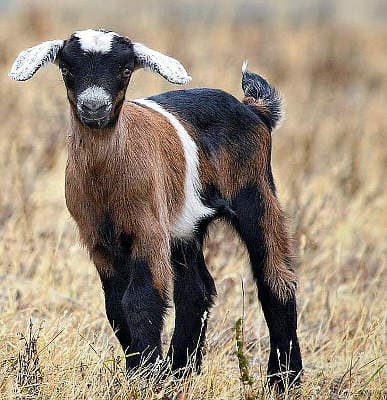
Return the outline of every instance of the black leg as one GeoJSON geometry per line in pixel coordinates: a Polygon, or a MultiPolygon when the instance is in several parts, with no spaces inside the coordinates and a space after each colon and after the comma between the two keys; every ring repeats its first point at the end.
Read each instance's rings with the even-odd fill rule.
{"type": "Polygon", "coordinates": [[[130,333],[122,304],[122,299],[128,285],[129,277],[126,272],[125,257],[114,257],[111,251],[107,250],[102,244],[96,246],[90,254],[99,272],[102,285],[105,297],[105,306],[106,312],[109,322],[119,341],[125,354],[129,351],[130,343],[130,333]]]}
{"type": "Polygon", "coordinates": [[[284,390],[286,379],[288,385],[299,382],[302,369],[302,363],[300,349],[296,332],[297,325],[296,300],[294,296],[283,304],[264,283],[258,282],[258,294],[269,329],[271,347],[268,365],[269,384],[278,384],[280,391],[284,390]],[[285,373],[289,370],[289,376],[282,376],[281,371],[285,373]]]}
{"type": "MultiPolygon", "coordinates": [[[[281,243],[275,243],[274,236],[267,230],[275,230],[280,231],[286,227],[276,224],[279,220],[276,215],[267,214],[281,211],[278,207],[269,207],[266,202],[271,201],[277,202],[274,195],[266,196],[254,187],[249,187],[240,192],[233,202],[233,207],[235,214],[231,221],[242,239],[246,245],[249,255],[254,277],[258,288],[258,295],[269,330],[271,347],[268,366],[269,383],[278,385],[280,391],[284,390],[285,379],[281,372],[291,371],[288,375],[288,384],[298,383],[302,369],[302,360],[296,331],[297,327],[296,301],[294,292],[284,300],[280,300],[278,295],[269,284],[265,276],[265,269],[269,251],[280,253],[280,249],[284,247],[281,243]],[[266,244],[271,240],[270,247],[266,244]]],[[[281,260],[284,264],[289,265],[288,255],[281,260]]]]}
{"type": "Polygon", "coordinates": [[[166,306],[165,295],[157,290],[154,286],[150,269],[147,262],[135,260],[131,256],[129,250],[123,251],[119,247],[117,251],[107,251],[100,245],[92,252],[92,257],[99,271],[105,295],[105,302],[107,317],[121,345],[126,356],[126,364],[128,369],[136,367],[144,360],[148,362],[154,362],[161,353],[161,333],[166,306]],[[107,273],[104,272],[107,267],[107,273]]]}
{"type": "Polygon", "coordinates": [[[149,266],[147,262],[135,260],[131,260],[128,264],[128,269],[130,273],[130,280],[122,299],[122,304],[131,340],[129,351],[131,356],[127,358],[127,368],[133,368],[138,366],[141,362],[154,363],[161,354],[161,333],[163,325],[164,316],[167,308],[167,302],[164,294],[159,292],[153,285],[152,278],[149,266]]]}
{"type": "Polygon", "coordinates": [[[172,263],[174,271],[174,285],[175,321],[175,328],[170,347],[169,355],[172,360],[172,368],[176,370],[183,368],[192,360],[195,371],[200,371],[202,356],[202,348],[204,343],[207,324],[208,313],[216,293],[215,285],[211,276],[206,267],[202,251],[202,247],[199,241],[192,241],[188,243],[179,242],[174,245],[172,251],[172,263]]]}
{"type": "Polygon", "coordinates": [[[112,277],[102,279],[103,290],[104,288],[106,313],[111,326],[115,333],[126,356],[130,351],[130,331],[125,316],[122,304],[122,299],[127,287],[127,281],[120,276],[111,276],[112,277]]]}

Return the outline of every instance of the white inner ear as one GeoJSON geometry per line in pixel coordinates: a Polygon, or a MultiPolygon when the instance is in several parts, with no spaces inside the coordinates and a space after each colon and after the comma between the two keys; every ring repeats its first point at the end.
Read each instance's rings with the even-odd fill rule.
{"type": "Polygon", "coordinates": [[[54,62],[60,49],[63,47],[64,41],[62,40],[54,40],[50,41],[47,41],[25,50],[20,53],[14,62],[8,76],[15,80],[22,81],[27,80],[32,77],[39,68],[50,62],[54,62]]]}
{"type": "Polygon", "coordinates": [[[184,67],[180,62],[173,58],[151,49],[140,43],[133,43],[133,49],[139,65],[144,68],[158,73],[170,82],[178,84],[188,84],[192,79],[187,73],[184,67]]]}

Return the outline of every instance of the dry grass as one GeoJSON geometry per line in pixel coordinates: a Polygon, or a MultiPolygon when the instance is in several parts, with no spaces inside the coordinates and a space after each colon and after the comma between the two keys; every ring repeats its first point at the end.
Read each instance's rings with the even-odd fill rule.
{"type": "MultiPolygon", "coordinates": [[[[192,86],[220,87],[240,97],[240,64],[248,56],[251,69],[261,72],[282,91],[287,102],[287,120],[274,138],[273,166],[282,202],[291,217],[298,248],[297,271],[299,278],[299,332],[306,372],[301,393],[285,395],[289,399],[381,399],[386,397],[385,350],[386,294],[386,199],[384,178],[387,164],[386,82],[385,78],[387,31],[323,25],[273,26],[235,23],[184,22],[160,16],[156,11],[124,17],[119,9],[115,18],[97,15],[91,25],[86,15],[78,16],[70,11],[61,14],[62,22],[52,10],[36,8],[1,20],[0,45],[0,92],[1,96],[0,159],[1,164],[0,187],[0,392],[2,398],[77,399],[202,399],[275,398],[263,387],[268,353],[268,335],[242,247],[226,228],[215,225],[206,258],[217,283],[219,295],[211,317],[203,373],[184,382],[153,385],[143,375],[124,379],[122,355],[104,314],[102,293],[96,272],[78,243],[76,231],[64,205],[64,176],[67,109],[65,95],[57,71],[52,66],[25,84],[9,82],[5,74],[18,51],[41,40],[63,37],[77,27],[99,24],[129,34],[151,46],[173,54],[185,62],[194,79],[192,86]],[[240,383],[234,326],[242,312],[241,278],[244,282],[245,300],[244,350],[254,382],[246,391],[240,383]]],[[[127,97],[138,97],[172,88],[166,82],[145,72],[137,72],[127,97]]],[[[165,334],[166,345],[171,331],[172,321],[169,317],[165,334]]]]}

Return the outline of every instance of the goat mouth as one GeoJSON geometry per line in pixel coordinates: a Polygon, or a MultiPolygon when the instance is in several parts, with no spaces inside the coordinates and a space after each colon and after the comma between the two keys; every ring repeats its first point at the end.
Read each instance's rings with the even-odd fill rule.
{"type": "Polygon", "coordinates": [[[92,129],[101,129],[105,127],[109,124],[110,120],[109,115],[106,115],[106,116],[99,118],[89,118],[81,116],[80,117],[82,123],[88,127],[92,129]]]}
{"type": "Polygon", "coordinates": [[[110,112],[109,114],[102,116],[104,117],[96,118],[89,118],[80,114],[79,118],[83,124],[92,129],[101,129],[106,127],[110,122],[110,112]]]}

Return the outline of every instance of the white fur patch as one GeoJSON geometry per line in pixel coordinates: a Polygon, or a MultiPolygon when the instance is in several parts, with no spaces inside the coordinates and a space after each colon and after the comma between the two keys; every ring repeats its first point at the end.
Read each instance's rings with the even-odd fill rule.
{"type": "Polygon", "coordinates": [[[194,231],[198,222],[204,218],[212,215],[214,211],[203,204],[200,198],[201,183],[199,179],[198,168],[199,161],[198,158],[198,152],[196,144],[183,126],[174,115],[167,111],[154,101],[145,99],[136,99],[134,102],[144,105],[162,114],[171,124],[175,129],[183,146],[185,161],[185,177],[184,190],[185,196],[183,208],[172,229],[172,236],[183,239],[189,239],[194,231]]]}
{"type": "Polygon", "coordinates": [[[133,49],[138,62],[143,68],[151,70],[158,73],[170,82],[177,84],[188,84],[192,79],[187,73],[185,69],[181,63],[175,59],[152,49],[151,49],[140,43],[133,43],[133,49]]]}
{"type": "Polygon", "coordinates": [[[91,29],[80,31],[74,32],[74,36],[78,38],[82,50],[89,52],[95,52],[106,53],[111,50],[112,41],[115,36],[118,36],[118,34],[114,32],[107,32],[91,29]]]}
{"type": "Polygon", "coordinates": [[[77,106],[80,107],[86,101],[97,101],[103,104],[107,105],[111,103],[111,97],[109,93],[103,88],[98,86],[91,86],[82,92],[81,92],[77,100],[77,106]]]}
{"type": "Polygon", "coordinates": [[[24,81],[31,78],[39,68],[50,62],[54,62],[60,49],[63,47],[64,41],[62,40],[50,40],[25,50],[20,53],[14,62],[8,75],[12,79],[20,81],[24,81]]]}
{"type": "Polygon", "coordinates": [[[243,73],[247,72],[248,64],[248,60],[245,60],[242,65],[241,72],[242,70],[242,74],[245,74],[243,73]]]}

